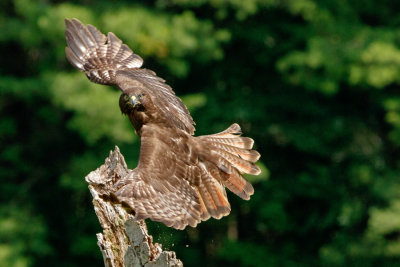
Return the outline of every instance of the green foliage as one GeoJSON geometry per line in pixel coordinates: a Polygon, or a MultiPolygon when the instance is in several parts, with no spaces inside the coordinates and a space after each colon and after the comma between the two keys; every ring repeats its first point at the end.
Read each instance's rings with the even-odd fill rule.
{"type": "Polygon", "coordinates": [[[69,120],[68,125],[71,129],[76,130],[81,133],[83,138],[86,138],[89,144],[93,144],[101,138],[105,137],[118,142],[132,142],[135,136],[132,134],[132,130],[129,121],[124,118],[118,108],[118,102],[120,93],[115,90],[113,91],[103,86],[91,83],[89,85],[85,76],[80,73],[70,74],[65,74],[49,73],[46,77],[50,86],[51,96],[55,104],[61,105],[64,109],[74,111],[74,116],[69,120]],[[109,110],[109,112],[101,112],[105,110],[109,110]]]}
{"type": "Polygon", "coordinates": [[[149,221],[150,231],[157,241],[174,250],[187,266],[233,266],[392,266],[400,261],[400,198],[400,164],[398,160],[400,141],[400,21],[396,11],[400,6],[392,1],[368,1],[277,0],[216,0],[96,1],[41,1],[16,0],[0,2],[0,163],[0,262],[6,266],[100,266],[102,262],[94,234],[100,230],[83,177],[102,163],[114,145],[119,145],[131,169],[138,163],[139,141],[127,119],[120,112],[118,106],[119,91],[90,83],[83,74],[72,68],[65,58],[64,19],[74,17],[97,26],[102,32],[113,31],[145,60],[145,67],[154,70],[170,84],[188,107],[195,121],[198,135],[222,131],[235,121],[240,124],[245,135],[254,138],[257,150],[261,153],[261,177],[246,176],[255,185],[255,194],[248,203],[229,193],[232,209],[231,215],[220,220],[211,220],[184,231],[177,231],[149,221]]]}
{"type": "Polygon", "coordinates": [[[13,205],[10,205],[6,207],[1,207],[0,212],[1,215],[0,226],[2,230],[0,234],[1,245],[0,246],[0,261],[5,265],[23,267],[32,265],[33,260],[31,255],[47,255],[52,249],[46,241],[46,232],[45,225],[41,219],[28,210],[24,210],[17,206],[13,205]]]}

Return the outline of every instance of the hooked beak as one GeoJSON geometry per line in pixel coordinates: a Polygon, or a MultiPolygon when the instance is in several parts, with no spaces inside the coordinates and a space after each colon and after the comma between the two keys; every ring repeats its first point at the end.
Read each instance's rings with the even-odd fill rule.
{"type": "Polygon", "coordinates": [[[130,99],[130,103],[134,106],[140,104],[140,103],[139,99],[135,96],[131,96],[130,99]]]}

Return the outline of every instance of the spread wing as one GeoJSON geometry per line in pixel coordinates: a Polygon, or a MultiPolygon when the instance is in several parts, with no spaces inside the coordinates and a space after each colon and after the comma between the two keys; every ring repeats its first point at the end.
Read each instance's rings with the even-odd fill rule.
{"type": "Polygon", "coordinates": [[[83,25],[78,19],[66,20],[66,38],[67,42],[66,53],[67,58],[73,66],[86,73],[87,77],[93,82],[102,84],[113,85],[117,85],[121,91],[125,91],[133,87],[138,87],[147,92],[151,97],[155,107],[159,109],[159,114],[173,125],[191,134],[195,132],[194,122],[187,108],[175,94],[171,87],[166,84],[164,80],[157,76],[153,71],[140,68],[144,62],[141,57],[133,53],[133,51],[116,36],[110,32],[106,36],[103,34],[92,25],[83,25]]]}
{"type": "Polygon", "coordinates": [[[189,225],[195,227],[202,219],[202,212],[200,198],[196,187],[200,184],[201,173],[198,167],[198,160],[189,153],[184,153],[191,149],[184,135],[171,138],[170,133],[156,125],[152,126],[143,126],[141,141],[140,157],[138,167],[130,172],[128,176],[115,185],[119,189],[115,194],[120,201],[126,204],[134,210],[136,218],[141,219],[150,218],[155,221],[160,221],[167,225],[178,229],[182,229],[189,225]]]}
{"type": "Polygon", "coordinates": [[[211,217],[218,219],[229,214],[230,207],[225,190],[225,186],[243,199],[249,199],[254,191],[250,183],[243,177],[242,173],[258,174],[260,170],[252,163],[259,159],[259,153],[251,149],[254,142],[249,138],[237,136],[241,129],[236,123],[221,133],[207,136],[194,137],[154,125],[149,126],[145,125],[142,131],[140,157],[138,167],[130,172],[128,176],[120,180],[115,186],[119,190],[114,193],[117,198],[135,211],[136,218],[141,219],[149,218],[155,221],[159,221],[177,229],[183,229],[188,225],[195,227],[198,223],[211,217]]]}

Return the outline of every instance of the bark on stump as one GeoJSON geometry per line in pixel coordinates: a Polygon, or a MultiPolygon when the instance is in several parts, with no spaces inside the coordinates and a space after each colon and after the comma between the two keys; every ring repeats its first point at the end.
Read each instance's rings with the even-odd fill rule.
{"type": "Polygon", "coordinates": [[[153,243],[153,237],[148,234],[146,224],[144,220],[137,221],[128,211],[119,204],[112,200],[110,196],[113,184],[126,175],[129,171],[123,156],[120,152],[119,148],[116,146],[114,151],[111,151],[109,156],[101,166],[96,170],[87,175],[85,179],[88,183],[90,192],[93,197],[93,203],[96,214],[103,229],[103,233],[97,233],[97,239],[104,261],[105,267],[140,266],[152,267],[159,266],[183,266],[182,262],[176,258],[175,252],[163,251],[161,244],[153,243]]]}

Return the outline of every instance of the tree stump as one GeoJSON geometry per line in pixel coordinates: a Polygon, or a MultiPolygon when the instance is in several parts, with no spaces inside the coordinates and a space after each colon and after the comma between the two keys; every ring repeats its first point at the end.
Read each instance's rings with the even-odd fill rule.
{"type": "Polygon", "coordinates": [[[98,169],[88,174],[85,179],[88,183],[90,192],[93,197],[93,205],[103,231],[97,234],[97,243],[100,248],[104,261],[105,267],[140,266],[152,267],[159,266],[183,266],[182,262],[176,258],[175,252],[171,251],[163,251],[161,244],[153,243],[153,238],[148,233],[146,224],[144,220],[137,221],[127,210],[114,200],[110,195],[116,182],[125,177],[130,170],[127,167],[125,160],[118,147],[116,146],[114,151],[110,151],[110,155],[98,169]]]}

